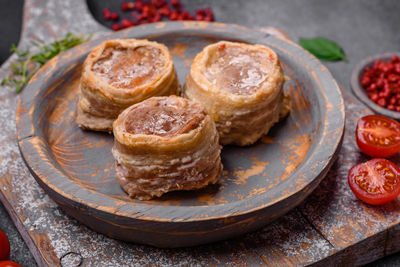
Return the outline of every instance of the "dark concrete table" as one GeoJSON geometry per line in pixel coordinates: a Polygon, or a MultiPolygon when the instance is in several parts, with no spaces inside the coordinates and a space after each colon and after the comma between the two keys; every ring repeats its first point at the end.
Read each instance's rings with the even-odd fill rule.
{"type": "MultiPolygon", "coordinates": [[[[400,51],[400,32],[398,28],[400,24],[400,1],[393,0],[371,1],[347,1],[313,0],[293,1],[289,0],[269,1],[256,0],[252,1],[237,1],[222,0],[218,1],[182,1],[190,12],[199,7],[212,7],[217,21],[240,24],[251,27],[275,26],[287,31],[292,39],[297,41],[299,37],[312,37],[321,36],[336,41],[344,50],[350,62],[325,63],[335,78],[345,89],[350,90],[349,85],[351,70],[360,60],[367,56],[388,51],[400,51]]],[[[11,258],[24,266],[32,266],[36,265],[26,246],[17,232],[4,208],[0,205],[0,226],[10,238],[12,249],[11,258]]],[[[95,17],[101,20],[101,11],[103,7],[112,7],[115,11],[122,1],[90,1],[88,3],[93,12],[95,17]]],[[[393,266],[400,265],[400,254],[396,254],[373,263],[373,265],[384,266],[393,266]]]]}

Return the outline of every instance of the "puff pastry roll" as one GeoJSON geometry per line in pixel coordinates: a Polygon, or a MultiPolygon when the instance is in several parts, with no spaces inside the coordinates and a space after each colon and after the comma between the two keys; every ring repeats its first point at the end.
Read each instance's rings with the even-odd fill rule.
{"type": "Polygon", "coordinates": [[[262,135],[266,134],[275,123],[288,112],[288,100],[284,95],[283,88],[284,76],[276,53],[266,46],[222,41],[206,47],[195,57],[186,80],[183,93],[184,97],[201,103],[213,118],[219,133],[221,144],[236,144],[242,146],[251,144],[257,141],[262,135]]]}
{"type": "Polygon", "coordinates": [[[130,106],[153,96],[164,96],[178,93],[179,85],[171,54],[166,46],[162,44],[145,40],[127,39],[115,39],[106,41],[101,44],[91,51],[84,63],[80,83],[80,89],[76,112],[76,121],[81,128],[99,131],[112,131],[112,123],[124,109],[130,106]]]}
{"type": "Polygon", "coordinates": [[[113,131],[115,139],[112,152],[116,162],[116,177],[122,187],[131,197],[146,200],[154,197],[158,197],[167,192],[177,190],[189,190],[198,189],[217,182],[222,170],[218,132],[212,119],[201,105],[178,96],[170,96],[168,97],[154,97],[134,105],[122,112],[113,124],[113,131]]]}

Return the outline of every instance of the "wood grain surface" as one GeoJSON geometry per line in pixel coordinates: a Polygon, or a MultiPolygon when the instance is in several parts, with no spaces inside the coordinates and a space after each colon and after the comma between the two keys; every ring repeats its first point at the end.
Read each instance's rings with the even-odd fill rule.
{"type": "MultiPolygon", "coordinates": [[[[0,123],[3,133],[0,137],[1,150],[0,155],[0,197],[40,266],[76,266],[81,260],[83,266],[136,265],[220,265],[232,266],[253,264],[273,266],[302,265],[332,265],[348,266],[363,264],[400,250],[399,242],[400,232],[400,201],[397,200],[380,207],[372,207],[357,200],[348,188],[346,178],[348,170],[352,165],[367,159],[358,151],[354,138],[354,125],[358,118],[372,112],[353,97],[343,91],[346,107],[346,128],[343,144],[336,163],[316,190],[297,208],[260,230],[235,239],[192,248],[174,249],[160,249],[142,245],[129,244],[111,239],[92,231],[65,214],[41,189],[30,174],[19,153],[16,138],[16,131],[14,118],[17,98],[13,88],[2,87],[0,91],[0,123]]],[[[74,1],[74,6],[66,1],[38,1],[26,1],[24,17],[24,32],[20,46],[27,47],[29,38],[37,36],[47,40],[64,35],[68,31],[81,32],[105,30],[89,18],[84,1],[74,1]],[[63,8],[67,11],[55,16],[55,9],[63,8]],[[51,19],[52,25],[41,26],[51,19]],[[71,13],[78,16],[71,20],[71,13]]],[[[1,78],[9,72],[9,60],[0,70],[1,78]]],[[[392,159],[399,164],[400,156],[392,159]]]]}

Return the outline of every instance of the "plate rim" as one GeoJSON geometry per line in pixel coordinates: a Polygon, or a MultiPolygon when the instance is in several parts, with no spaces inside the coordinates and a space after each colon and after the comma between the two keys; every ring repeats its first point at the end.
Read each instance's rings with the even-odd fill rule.
{"type": "MultiPolygon", "coordinates": [[[[40,138],[34,134],[34,125],[31,108],[35,103],[34,99],[40,94],[33,84],[43,76],[49,75],[56,67],[58,59],[65,57],[67,53],[75,59],[89,52],[89,48],[108,38],[125,38],[134,35],[139,36],[144,35],[150,38],[170,32],[179,31],[185,33],[225,33],[243,34],[255,39],[258,43],[265,44],[259,40],[272,40],[276,42],[285,44],[299,53],[309,64],[307,64],[314,73],[314,77],[318,78],[317,71],[323,72],[332,84],[328,92],[320,86],[325,102],[330,104],[328,96],[333,93],[337,94],[339,106],[334,108],[335,114],[331,114],[332,110],[326,109],[324,123],[324,128],[329,118],[336,116],[337,121],[333,123],[337,132],[334,140],[330,140],[330,152],[326,161],[314,168],[315,174],[306,176],[301,187],[297,187],[288,193],[263,204],[261,200],[269,191],[248,199],[240,200],[224,204],[197,206],[169,206],[140,204],[126,201],[124,205],[132,205],[137,208],[142,206],[146,207],[167,209],[172,208],[183,212],[194,209],[199,210],[205,210],[214,209],[218,210],[218,216],[192,217],[176,220],[185,222],[198,221],[205,221],[252,213],[269,207],[302,191],[331,166],[334,155],[339,149],[344,132],[345,115],[343,98],[338,85],[327,68],[320,63],[317,59],[294,42],[270,35],[266,36],[263,32],[238,25],[219,23],[197,22],[162,22],[135,27],[119,32],[108,34],[74,48],[58,56],[47,63],[35,75],[22,93],[18,102],[16,118],[18,143],[22,155],[34,177],[39,179],[57,194],[78,204],[87,206],[105,213],[140,220],[173,222],[172,218],[149,217],[140,212],[134,214],[118,211],[110,212],[108,206],[95,205],[82,199],[74,199],[60,188],[50,186],[46,177],[42,177],[32,168],[32,164],[21,146],[24,142],[28,142],[35,137],[40,138]],[[30,126],[33,134],[22,136],[20,129],[28,126],[23,124],[26,120],[20,118],[27,115],[30,119],[30,126]],[[248,208],[238,211],[221,213],[219,208],[224,207],[228,211],[235,207],[239,207],[238,203],[252,204],[252,208],[248,208]],[[28,103],[29,108],[21,106],[24,100],[28,103]]],[[[316,155],[311,154],[285,181],[290,180],[290,176],[294,175],[305,169],[307,165],[316,155]]],[[[325,127],[319,140],[319,145],[327,141],[327,132],[325,127]]],[[[92,191],[96,194],[103,194],[84,187],[84,190],[92,191]]],[[[114,201],[121,202],[111,197],[106,196],[114,201]]],[[[47,87],[41,91],[46,91],[47,87]]],[[[67,179],[71,183],[75,183],[67,179]]]]}

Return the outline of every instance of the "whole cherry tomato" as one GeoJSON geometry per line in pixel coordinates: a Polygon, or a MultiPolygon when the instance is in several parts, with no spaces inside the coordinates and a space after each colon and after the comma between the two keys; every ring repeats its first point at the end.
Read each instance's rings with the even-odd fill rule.
{"type": "Polygon", "coordinates": [[[368,115],[363,117],[358,121],[356,131],[356,137],[357,143],[361,151],[366,154],[372,157],[383,157],[383,158],[392,156],[400,151],[400,123],[392,119],[379,115],[368,115]]]}
{"type": "Polygon", "coordinates": [[[381,159],[373,159],[363,163],[355,165],[349,170],[348,177],[348,182],[350,187],[353,192],[360,200],[373,205],[377,205],[384,204],[393,200],[399,196],[400,192],[400,169],[392,162],[386,159],[381,159]]]}
{"type": "Polygon", "coordinates": [[[22,266],[15,262],[11,261],[0,261],[0,267],[22,267],[22,266]]]}
{"type": "Polygon", "coordinates": [[[10,256],[10,244],[8,239],[5,233],[1,230],[0,231],[0,261],[3,260],[8,260],[10,256]]]}

